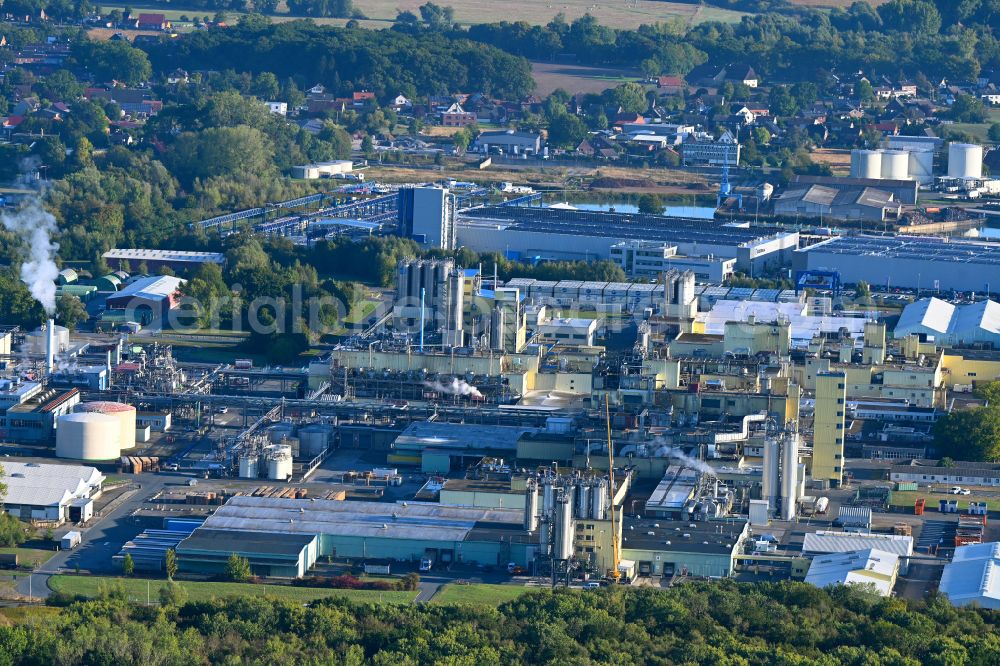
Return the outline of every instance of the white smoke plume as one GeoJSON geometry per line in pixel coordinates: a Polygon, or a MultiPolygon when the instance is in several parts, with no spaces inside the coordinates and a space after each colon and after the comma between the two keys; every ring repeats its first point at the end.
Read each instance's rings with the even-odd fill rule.
{"type": "Polygon", "coordinates": [[[678,460],[688,467],[706,474],[715,475],[715,471],[710,465],[699,459],[686,455],[682,450],[664,444],[658,447],[654,454],[657,457],[670,457],[678,460]]]}
{"type": "Polygon", "coordinates": [[[5,228],[19,237],[25,245],[27,255],[21,267],[20,277],[29,288],[32,295],[43,307],[48,316],[54,315],[56,308],[56,281],[59,270],[55,262],[58,245],[52,241],[52,237],[58,230],[55,218],[41,207],[41,203],[35,200],[12,214],[3,214],[0,220],[5,228]]]}
{"type": "Polygon", "coordinates": [[[423,385],[437,392],[450,395],[461,396],[469,396],[480,399],[484,397],[477,387],[457,378],[453,378],[450,384],[444,384],[437,380],[433,382],[423,382],[423,385]]]}

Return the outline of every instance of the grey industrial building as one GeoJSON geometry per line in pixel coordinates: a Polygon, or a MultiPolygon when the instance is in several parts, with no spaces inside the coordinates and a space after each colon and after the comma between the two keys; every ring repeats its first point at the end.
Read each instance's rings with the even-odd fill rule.
{"type": "Polygon", "coordinates": [[[480,252],[499,251],[513,258],[537,258],[555,260],[585,260],[610,259],[612,245],[628,240],[658,241],[676,246],[678,254],[735,258],[738,270],[757,273],[788,264],[799,241],[799,233],[739,224],[729,224],[710,220],[640,214],[519,206],[487,206],[464,211],[458,219],[458,244],[480,252]]]}
{"type": "Polygon", "coordinates": [[[879,223],[898,220],[902,211],[902,206],[895,198],[892,192],[871,187],[856,187],[840,188],[823,185],[802,183],[792,185],[773,199],[774,213],[779,216],[792,217],[814,217],[879,223]]]}
{"type": "Polygon", "coordinates": [[[544,143],[540,134],[533,132],[520,132],[512,130],[499,130],[495,131],[484,131],[475,139],[472,150],[483,153],[500,152],[510,155],[537,155],[541,153],[544,143]]]}
{"type": "Polygon", "coordinates": [[[861,235],[836,237],[801,249],[794,253],[793,267],[798,271],[811,270],[830,270],[839,272],[843,282],[849,284],[865,281],[876,286],[971,291],[1000,288],[1000,246],[994,244],[908,236],[882,236],[861,235]]]}
{"type": "Polygon", "coordinates": [[[274,533],[245,530],[221,530],[202,527],[197,529],[177,545],[178,566],[180,570],[193,573],[224,573],[228,559],[234,553],[247,559],[254,574],[263,576],[302,577],[316,562],[318,555],[318,537],[312,534],[284,533],[278,532],[274,533]]]}
{"type": "Polygon", "coordinates": [[[917,201],[919,184],[916,180],[904,180],[861,178],[854,178],[827,176],[797,175],[792,178],[789,188],[794,188],[811,185],[819,185],[840,190],[855,190],[867,188],[872,188],[892,193],[894,201],[907,205],[915,205],[917,201]]]}
{"type": "Polygon", "coordinates": [[[292,551],[275,545],[286,539],[297,549],[311,538],[316,540],[315,556],[361,559],[419,560],[432,550],[442,562],[452,561],[497,566],[513,562],[524,566],[533,560],[539,548],[538,537],[524,530],[524,510],[449,506],[417,502],[385,503],[308,499],[301,500],[237,496],[218,509],[192,537],[207,529],[206,537],[185,541],[178,549],[179,560],[189,557],[210,567],[214,561],[233,552],[241,552],[253,562],[256,557],[262,564],[278,550],[286,556],[292,551]],[[258,535],[247,541],[248,532],[258,535]]]}
{"type": "Polygon", "coordinates": [[[429,248],[448,249],[455,249],[455,197],[447,188],[431,187],[408,187],[399,190],[398,222],[401,235],[412,239],[429,248]]]}

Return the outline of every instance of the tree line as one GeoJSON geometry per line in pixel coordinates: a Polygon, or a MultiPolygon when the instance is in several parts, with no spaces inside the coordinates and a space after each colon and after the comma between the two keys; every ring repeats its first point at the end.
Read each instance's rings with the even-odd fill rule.
{"type": "Polygon", "coordinates": [[[182,585],[166,583],[159,592],[160,606],[130,605],[124,586],[103,586],[98,600],[73,603],[46,620],[0,627],[0,653],[5,664],[266,664],[273,666],[308,664],[399,666],[446,663],[455,666],[492,666],[526,664],[578,664],[747,666],[751,664],[810,666],[990,666],[1000,661],[1000,617],[995,611],[953,607],[940,595],[919,603],[881,597],[864,589],[839,587],[824,590],[796,582],[744,584],[724,581],[688,583],[667,589],[616,587],[583,593],[570,590],[531,592],[496,608],[471,605],[361,605],[342,598],[328,598],[308,604],[254,596],[186,602],[182,585]]]}

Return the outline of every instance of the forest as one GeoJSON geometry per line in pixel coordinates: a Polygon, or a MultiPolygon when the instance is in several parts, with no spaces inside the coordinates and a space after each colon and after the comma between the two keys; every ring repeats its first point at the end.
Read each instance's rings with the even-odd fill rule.
{"type": "Polygon", "coordinates": [[[797,582],[743,584],[725,581],[686,583],[666,590],[651,588],[607,588],[592,592],[566,591],[529,593],[497,607],[423,604],[415,606],[357,605],[342,599],[323,599],[308,606],[256,596],[185,604],[182,593],[165,588],[160,591],[161,606],[129,605],[122,588],[106,588],[99,600],[72,604],[44,622],[0,627],[0,664],[104,664],[153,666],[179,664],[259,664],[268,666],[314,664],[401,666],[442,663],[453,666],[613,664],[623,666],[683,664],[713,666],[781,665],[786,666],[992,666],[1000,661],[1000,614],[994,611],[954,608],[942,596],[917,604],[844,587],[822,590],[797,582]]]}

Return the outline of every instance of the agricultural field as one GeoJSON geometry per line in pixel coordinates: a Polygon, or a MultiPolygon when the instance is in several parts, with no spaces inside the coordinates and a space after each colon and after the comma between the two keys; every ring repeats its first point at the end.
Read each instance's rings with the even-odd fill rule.
{"type": "Polygon", "coordinates": [[[547,96],[559,87],[571,94],[600,93],[609,88],[613,88],[625,82],[640,81],[639,72],[626,70],[591,67],[579,65],[539,62],[532,61],[533,77],[536,83],[535,93],[540,96],[547,96]]]}
{"type": "MultiPolygon", "coordinates": [[[[464,25],[505,20],[519,20],[543,26],[561,11],[569,22],[590,12],[603,25],[615,27],[634,28],[640,25],[676,20],[690,26],[709,21],[739,22],[744,14],[740,12],[688,3],[639,0],[627,3],[621,2],[598,4],[590,0],[563,0],[559,2],[544,0],[522,0],[517,3],[516,17],[499,9],[491,0],[452,0],[440,3],[454,8],[456,21],[464,25]]],[[[354,5],[368,18],[360,23],[365,27],[387,27],[400,11],[408,10],[419,16],[418,9],[426,0],[355,0],[354,5]]],[[[128,7],[135,11],[153,11],[164,14],[168,20],[178,23],[181,16],[193,17],[214,16],[214,10],[198,9],[184,9],[182,0],[173,5],[179,9],[164,9],[162,5],[128,3],[128,7]]],[[[344,25],[346,19],[312,19],[318,24],[344,25]]],[[[105,10],[125,8],[127,3],[101,3],[105,10]]],[[[228,22],[236,21],[241,12],[227,11],[228,22]]],[[[296,18],[280,14],[272,19],[280,22],[296,18]]],[[[278,12],[288,11],[283,2],[278,5],[278,12]]],[[[178,25],[179,30],[190,29],[190,26],[178,25]]]]}
{"type": "Polygon", "coordinates": [[[496,606],[516,598],[528,592],[537,589],[514,585],[475,584],[470,585],[448,584],[440,589],[430,601],[434,604],[457,604],[487,606],[496,606]]]}
{"type": "MultiPolygon", "coordinates": [[[[401,591],[350,590],[298,587],[242,583],[214,582],[177,582],[187,592],[189,601],[202,601],[230,596],[267,596],[304,603],[331,596],[342,597],[361,603],[376,603],[401,604],[410,603],[416,598],[417,592],[401,591]]],[[[151,602],[157,603],[159,589],[167,583],[163,580],[129,579],[113,577],[57,575],[50,578],[50,587],[56,592],[92,598],[98,596],[98,587],[102,584],[107,585],[123,582],[130,599],[145,603],[148,588],[151,602]]]]}

